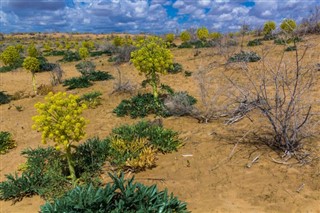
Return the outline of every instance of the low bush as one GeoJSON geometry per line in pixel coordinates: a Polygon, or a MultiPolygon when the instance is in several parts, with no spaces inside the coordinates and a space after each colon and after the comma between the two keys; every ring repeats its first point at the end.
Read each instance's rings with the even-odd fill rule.
{"type": "Polygon", "coordinates": [[[86,76],[81,76],[79,77],[75,77],[68,79],[64,80],[63,82],[63,86],[67,86],[67,89],[70,90],[78,88],[87,88],[93,85],[90,81],[88,77],[86,76]]]}
{"type": "Polygon", "coordinates": [[[183,69],[181,64],[177,63],[173,63],[173,66],[172,67],[168,69],[168,73],[172,74],[176,74],[177,73],[182,72],[183,69]]]}
{"type": "Polygon", "coordinates": [[[12,140],[12,136],[10,132],[2,131],[0,131],[0,154],[4,154],[8,152],[8,150],[13,148],[17,146],[16,145],[13,139],[12,140]]]}
{"type": "MultiPolygon", "coordinates": [[[[7,180],[0,183],[0,200],[12,200],[15,202],[20,200],[24,197],[31,196],[36,194],[46,199],[58,197],[65,193],[67,190],[71,189],[72,185],[67,177],[69,175],[67,162],[63,154],[52,147],[46,148],[28,149],[23,151],[22,153],[27,159],[24,168],[25,168],[21,175],[13,174],[7,174],[6,176],[7,180]]],[[[93,138],[78,146],[75,153],[73,153],[73,157],[75,164],[75,170],[79,181],[84,181],[86,184],[94,181],[93,177],[101,170],[103,164],[106,160],[109,148],[109,140],[100,140],[97,138],[93,138]]]]}
{"type": "Polygon", "coordinates": [[[102,81],[114,79],[112,75],[107,72],[101,71],[93,71],[88,75],[88,79],[91,81],[102,81]]]}
{"type": "Polygon", "coordinates": [[[261,38],[263,39],[261,40],[268,41],[276,39],[276,36],[272,34],[267,34],[263,36],[265,37],[261,38]]]}
{"type": "Polygon", "coordinates": [[[241,52],[236,54],[232,56],[228,59],[228,63],[241,62],[255,62],[260,60],[261,58],[257,53],[253,52],[247,52],[241,51],[241,52]]]}
{"type": "Polygon", "coordinates": [[[90,74],[91,72],[95,70],[96,67],[93,62],[89,61],[83,61],[75,65],[76,69],[83,75],[85,76],[90,74]]]}
{"type": "Polygon", "coordinates": [[[295,46],[290,46],[286,48],[285,51],[296,51],[297,49],[297,47],[295,46]]]}
{"type": "Polygon", "coordinates": [[[193,97],[187,94],[187,92],[178,92],[168,96],[164,101],[164,104],[169,114],[175,116],[179,116],[190,115],[194,108],[193,105],[196,104],[197,100],[193,97]]]}
{"type": "Polygon", "coordinates": [[[11,100],[11,96],[7,94],[3,91],[0,91],[0,105],[9,103],[11,100]]]}
{"type": "Polygon", "coordinates": [[[45,57],[41,56],[36,58],[38,59],[40,64],[39,66],[39,70],[38,72],[52,71],[56,66],[57,65],[53,63],[49,63],[47,59],[45,57]]]}
{"type": "Polygon", "coordinates": [[[255,39],[250,41],[249,41],[247,45],[248,46],[255,46],[262,45],[261,39],[255,39]]]}
{"type": "Polygon", "coordinates": [[[78,100],[80,104],[84,103],[85,104],[90,108],[95,108],[99,105],[101,105],[101,97],[99,97],[103,94],[102,93],[97,91],[92,91],[94,92],[90,92],[85,94],[81,96],[78,100]]]}
{"type": "Polygon", "coordinates": [[[122,100],[121,102],[113,111],[118,117],[122,117],[128,115],[130,115],[131,118],[135,118],[140,117],[142,118],[150,114],[154,114],[165,117],[169,115],[168,114],[165,109],[162,99],[160,97],[159,104],[155,103],[153,95],[151,93],[147,93],[145,94],[139,94],[135,96],[128,100],[122,100]]]}
{"type": "Polygon", "coordinates": [[[109,50],[103,50],[105,51],[100,51],[90,52],[90,57],[94,57],[104,55],[111,56],[112,54],[113,53],[109,50]]]}
{"type": "Polygon", "coordinates": [[[9,72],[21,67],[22,67],[23,62],[24,58],[20,58],[16,63],[12,65],[8,65],[6,66],[0,67],[0,73],[9,72]]]}
{"type": "Polygon", "coordinates": [[[79,61],[81,60],[81,58],[78,52],[66,51],[62,59],[58,61],[62,62],[66,62],[79,61]]]}
{"type": "Polygon", "coordinates": [[[40,95],[46,95],[51,92],[53,92],[53,87],[52,85],[48,85],[42,84],[38,87],[37,88],[37,94],[40,95]]]}
{"type": "Polygon", "coordinates": [[[46,56],[64,56],[66,53],[66,51],[58,50],[54,50],[47,52],[43,55],[46,56]]]}
{"type": "Polygon", "coordinates": [[[286,43],[286,41],[284,39],[278,38],[274,40],[274,44],[279,45],[285,45],[286,43]]]}
{"type": "Polygon", "coordinates": [[[80,213],[91,212],[169,212],[186,213],[188,212],[186,203],[180,201],[178,198],[168,194],[167,190],[159,192],[156,185],[148,186],[142,185],[144,184],[134,182],[134,177],[125,181],[123,172],[120,177],[109,174],[113,181],[113,183],[109,183],[103,188],[97,188],[90,184],[78,187],[70,191],[60,198],[51,203],[47,203],[41,207],[41,212],[76,212],[80,213]]]}
{"type": "Polygon", "coordinates": [[[193,48],[193,45],[191,43],[187,42],[185,42],[181,43],[178,47],[179,48],[193,48]]]}
{"type": "Polygon", "coordinates": [[[161,124],[153,123],[149,121],[141,121],[134,125],[124,125],[119,127],[112,130],[111,137],[126,141],[133,141],[140,138],[144,138],[148,140],[150,144],[154,148],[158,151],[165,153],[176,151],[179,146],[181,146],[181,143],[178,138],[178,133],[172,130],[163,128],[161,124]]]}

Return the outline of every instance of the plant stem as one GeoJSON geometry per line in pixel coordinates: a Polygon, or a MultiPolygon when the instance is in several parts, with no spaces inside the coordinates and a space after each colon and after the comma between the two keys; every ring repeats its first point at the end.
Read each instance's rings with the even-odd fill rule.
{"type": "Polygon", "coordinates": [[[33,71],[32,73],[32,80],[33,90],[35,94],[36,96],[37,94],[36,81],[35,77],[35,73],[33,71]]]}
{"type": "Polygon", "coordinates": [[[69,169],[70,175],[73,185],[74,186],[76,186],[76,183],[77,179],[75,173],[75,171],[72,159],[71,150],[71,146],[68,146],[66,150],[66,155],[69,169]]]}

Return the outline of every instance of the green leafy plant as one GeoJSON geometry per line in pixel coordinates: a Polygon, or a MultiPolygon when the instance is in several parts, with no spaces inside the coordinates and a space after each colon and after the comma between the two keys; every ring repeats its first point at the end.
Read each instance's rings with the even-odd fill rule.
{"type": "Polygon", "coordinates": [[[284,50],[289,52],[290,51],[296,51],[297,49],[297,47],[295,46],[288,46],[288,47],[284,50]]]}
{"type": "Polygon", "coordinates": [[[0,91],[0,106],[2,104],[6,104],[10,102],[11,100],[11,96],[7,94],[3,91],[0,91]]]}
{"type": "Polygon", "coordinates": [[[228,59],[228,63],[241,62],[255,62],[260,60],[261,58],[257,53],[253,52],[247,52],[241,51],[241,52],[236,54],[232,56],[228,59]]]}
{"type": "Polygon", "coordinates": [[[86,88],[91,86],[94,84],[92,84],[87,76],[81,76],[79,77],[73,77],[69,79],[64,80],[63,82],[63,86],[67,86],[67,89],[70,90],[78,88],[86,88]]]}
{"type": "Polygon", "coordinates": [[[154,114],[166,117],[167,116],[168,116],[163,104],[163,101],[160,99],[157,104],[154,101],[154,97],[151,93],[147,93],[145,94],[139,94],[135,96],[128,100],[122,100],[121,102],[113,111],[118,117],[122,117],[128,115],[130,115],[131,118],[144,117],[150,114],[154,114]]]}
{"type": "Polygon", "coordinates": [[[78,52],[66,51],[62,59],[58,61],[64,62],[68,62],[77,61],[81,60],[81,58],[78,52]]]}
{"type": "Polygon", "coordinates": [[[83,103],[87,105],[90,108],[95,108],[99,105],[101,105],[101,97],[99,97],[103,94],[102,93],[98,91],[92,91],[94,92],[90,92],[85,94],[80,97],[78,101],[79,103],[83,103]]]}
{"type": "Polygon", "coordinates": [[[285,40],[281,38],[278,38],[274,40],[274,44],[281,45],[285,45],[286,43],[286,41],[285,40]]]}
{"type": "Polygon", "coordinates": [[[172,66],[172,60],[173,56],[170,51],[167,47],[167,45],[162,39],[155,37],[150,37],[145,40],[138,43],[136,45],[138,49],[130,54],[132,58],[131,60],[136,68],[142,73],[144,74],[149,84],[151,85],[153,92],[154,101],[158,104],[158,86],[160,81],[159,74],[165,74],[170,66],[172,66]]]}
{"type": "MultiPolygon", "coordinates": [[[[50,199],[59,197],[72,188],[71,184],[67,178],[68,172],[68,165],[62,153],[52,147],[23,150],[22,155],[27,158],[26,164],[25,162],[21,176],[14,174],[7,174],[6,176],[7,180],[0,183],[0,200],[12,200],[15,202],[20,200],[24,197],[31,196],[36,194],[46,199],[50,199]]],[[[76,152],[73,153],[73,159],[75,163],[75,171],[78,178],[79,176],[79,182],[90,183],[96,184],[94,177],[98,174],[107,158],[109,147],[109,140],[100,140],[97,138],[92,138],[77,147],[76,152]]]]}
{"type": "Polygon", "coordinates": [[[87,122],[81,115],[83,111],[87,107],[84,103],[81,106],[77,103],[78,97],[71,94],[68,97],[66,93],[60,92],[56,94],[50,93],[46,96],[45,100],[48,102],[44,103],[39,103],[35,104],[38,114],[32,118],[34,121],[33,129],[42,132],[42,143],[46,143],[48,139],[53,141],[57,150],[62,149],[65,153],[69,168],[70,176],[74,185],[76,182],[76,176],[74,168],[74,163],[72,159],[72,147],[74,142],[79,142],[85,135],[85,126],[87,122]]]}
{"type": "Polygon", "coordinates": [[[185,42],[181,43],[178,47],[179,48],[193,48],[193,45],[189,42],[185,42]]]}
{"type": "Polygon", "coordinates": [[[13,139],[12,140],[12,136],[10,132],[4,131],[0,131],[0,154],[4,154],[8,152],[8,150],[13,148],[17,146],[16,145],[13,139]]]}
{"type": "Polygon", "coordinates": [[[181,64],[177,63],[173,63],[172,68],[171,66],[168,70],[168,73],[172,74],[176,74],[177,73],[182,72],[183,69],[181,64]]]}
{"type": "Polygon", "coordinates": [[[181,146],[181,142],[178,138],[178,133],[172,130],[163,128],[161,125],[154,124],[151,122],[145,121],[141,121],[134,125],[124,125],[119,127],[112,130],[111,137],[115,137],[122,140],[127,141],[133,141],[139,138],[146,138],[152,146],[154,148],[158,151],[165,153],[175,151],[181,146]]]}
{"type": "Polygon", "coordinates": [[[112,75],[107,72],[101,71],[93,71],[87,76],[90,81],[103,81],[107,80],[114,79],[112,75]]]}
{"type": "Polygon", "coordinates": [[[47,203],[41,207],[41,212],[45,213],[50,212],[79,212],[77,213],[93,212],[166,212],[187,213],[188,212],[186,203],[180,201],[178,198],[168,194],[167,190],[159,192],[156,185],[146,186],[140,183],[134,182],[134,177],[125,181],[123,172],[120,176],[113,175],[109,173],[109,175],[112,179],[114,183],[109,183],[103,188],[97,188],[92,185],[79,186],[65,194],[64,196],[56,200],[52,203],[47,203]]]}
{"type": "Polygon", "coordinates": [[[247,45],[248,46],[255,46],[262,45],[261,39],[255,39],[250,41],[249,41],[247,45]]]}

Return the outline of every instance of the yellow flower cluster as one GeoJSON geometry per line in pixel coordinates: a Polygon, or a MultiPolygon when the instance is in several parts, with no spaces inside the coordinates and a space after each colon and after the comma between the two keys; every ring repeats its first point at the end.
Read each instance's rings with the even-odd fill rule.
{"type": "Polygon", "coordinates": [[[132,52],[131,55],[132,59],[131,60],[136,68],[141,72],[145,73],[147,75],[154,73],[159,73],[164,74],[167,72],[168,68],[172,66],[173,60],[173,56],[168,48],[167,50],[168,44],[160,38],[156,37],[150,37],[145,40],[141,40],[134,44],[137,48],[138,46],[138,50],[132,52]]]}
{"type": "Polygon", "coordinates": [[[56,149],[64,148],[65,150],[70,146],[73,141],[78,142],[86,135],[84,130],[87,122],[81,115],[83,110],[87,108],[86,104],[79,105],[77,101],[79,97],[72,94],[68,95],[64,92],[65,93],[60,92],[56,94],[50,93],[45,97],[46,103],[38,103],[34,105],[38,113],[39,114],[31,118],[34,122],[33,129],[42,132],[42,143],[46,143],[48,139],[52,140],[55,144],[56,149]]]}

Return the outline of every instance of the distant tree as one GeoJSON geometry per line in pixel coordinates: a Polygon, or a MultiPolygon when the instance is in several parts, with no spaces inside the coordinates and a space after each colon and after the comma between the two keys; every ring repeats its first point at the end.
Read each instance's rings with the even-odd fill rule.
{"type": "Polygon", "coordinates": [[[187,31],[183,31],[180,35],[180,39],[184,42],[190,41],[191,37],[190,33],[187,31]]]}
{"type": "Polygon", "coordinates": [[[280,28],[281,28],[283,32],[287,33],[291,33],[295,30],[296,26],[297,26],[295,21],[292,19],[286,19],[281,23],[280,28]]]}
{"type": "Polygon", "coordinates": [[[175,35],[172,33],[168,33],[170,34],[166,34],[166,41],[170,43],[172,43],[174,41],[175,35]]]}
{"type": "Polygon", "coordinates": [[[274,31],[276,28],[276,23],[273,21],[268,21],[266,22],[265,22],[263,30],[264,34],[267,35],[271,34],[273,30],[274,31]]]}
{"type": "Polygon", "coordinates": [[[37,94],[36,82],[35,75],[36,71],[39,71],[40,67],[40,63],[38,59],[37,58],[28,56],[24,59],[23,66],[26,70],[32,74],[32,79],[33,91],[37,94]]]}
{"type": "Polygon", "coordinates": [[[85,47],[81,47],[80,49],[79,47],[79,52],[80,58],[85,60],[89,55],[89,52],[87,48],[85,47]]]}
{"type": "Polygon", "coordinates": [[[0,58],[4,64],[10,66],[14,66],[20,59],[21,58],[18,49],[13,46],[9,46],[1,53],[0,58]]]}
{"type": "Polygon", "coordinates": [[[38,51],[34,44],[30,44],[27,49],[27,52],[28,56],[32,57],[36,57],[35,58],[39,56],[39,52],[38,51]]]}
{"type": "Polygon", "coordinates": [[[217,40],[221,38],[222,38],[222,34],[218,32],[213,32],[209,34],[209,38],[214,39],[212,40],[217,40]]]}
{"type": "Polygon", "coordinates": [[[204,41],[205,40],[209,37],[209,32],[207,28],[206,27],[202,27],[198,29],[197,32],[197,38],[204,41]]]}

